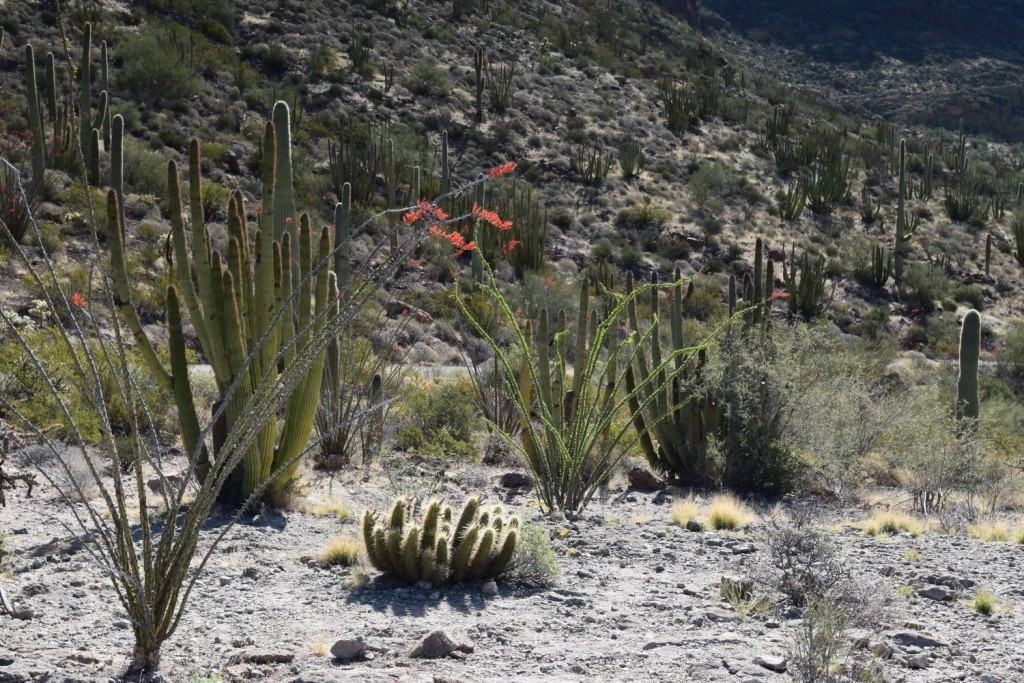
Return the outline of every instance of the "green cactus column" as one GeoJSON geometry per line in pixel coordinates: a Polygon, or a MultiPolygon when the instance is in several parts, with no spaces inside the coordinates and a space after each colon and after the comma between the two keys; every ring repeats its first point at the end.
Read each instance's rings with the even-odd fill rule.
{"type": "Polygon", "coordinates": [[[906,209],[905,203],[906,197],[906,141],[902,139],[900,143],[899,160],[898,205],[897,210],[895,243],[893,251],[893,278],[898,288],[902,288],[904,268],[904,261],[908,247],[908,243],[914,231],[907,226],[906,209]]]}
{"type": "Polygon", "coordinates": [[[978,370],[980,350],[980,314],[975,310],[971,310],[965,315],[962,326],[959,353],[959,373],[957,381],[956,415],[958,420],[968,420],[976,423],[979,416],[978,370]]]}

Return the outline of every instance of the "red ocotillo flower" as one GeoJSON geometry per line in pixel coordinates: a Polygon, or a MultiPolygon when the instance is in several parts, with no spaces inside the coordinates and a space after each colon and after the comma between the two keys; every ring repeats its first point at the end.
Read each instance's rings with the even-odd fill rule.
{"type": "Polygon", "coordinates": [[[517,169],[517,163],[515,162],[509,161],[492,168],[488,171],[489,177],[498,177],[506,175],[513,172],[517,169]]]}

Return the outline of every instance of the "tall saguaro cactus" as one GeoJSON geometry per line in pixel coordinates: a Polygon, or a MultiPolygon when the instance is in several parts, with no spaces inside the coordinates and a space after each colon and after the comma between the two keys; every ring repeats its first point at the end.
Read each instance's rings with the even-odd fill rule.
{"type": "MultiPolygon", "coordinates": [[[[274,383],[322,331],[336,284],[333,272],[324,266],[313,276],[314,252],[321,265],[332,252],[329,229],[320,232],[318,249],[309,217],[304,213],[295,225],[290,150],[280,149],[289,141],[289,112],[285,102],[278,102],[266,129],[263,148],[263,206],[252,238],[241,193],[234,193],[229,202],[226,249],[215,249],[203,217],[199,142],[191,142],[189,160],[190,221],[186,221],[177,166],[173,161],[167,166],[175,285],[169,287],[167,300],[171,364],[169,371],[160,363],[131,306],[125,247],[124,219],[120,209],[119,180],[113,178],[107,201],[113,277],[121,312],[158,381],[173,390],[184,446],[189,454],[202,453],[196,474],[202,478],[217,470],[221,436],[230,434],[251,400],[274,383]],[[184,336],[181,329],[181,303],[185,306],[201,347],[214,372],[224,413],[211,453],[199,442],[199,424],[187,371],[184,336]]],[[[323,373],[323,351],[318,356],[291,393],[280,417],[268,419],[222,491],[222,498],[242,503],[264,484],[270,494],[289,484],[313,427],[323,373]]],[[[112,133],[116,173],[120,158],[124,123],[116,116],[112,133]]]]}
{"type": "Polygon", "coordinates": [[[971,310],[965,315],[962,326],[959,351],[959,372],[957,382],[956,415],[958,420],[967,420],[976,422],[979,416],[979,404],[978,371],[980,351],[980,314],[975,310],[971,310]]]}

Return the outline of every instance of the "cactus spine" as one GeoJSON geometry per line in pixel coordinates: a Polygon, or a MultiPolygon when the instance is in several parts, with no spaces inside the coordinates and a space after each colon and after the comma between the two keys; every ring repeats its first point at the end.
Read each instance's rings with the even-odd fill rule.
{"type": "MultiPolygon", "coordinates": [[[[175,284],[169,287],[167,299],[172,363],[170,372],[161,365],[132,307],[125,254],[125,228],[122,210],[119,167],[122,150],[123,120],[116,116],[112,127],[112,187],[108,194],[108,216],[114,286],[120,311],[158,382],[174,391],[184,446],[189,454],[200,453],[197,474],[201,479],[217,468],[219,444],[216,438],[212,455],[198,441],[198,422],[184,359],[185,351],[180,326],[180,302],[186,307],[200,345],[213,368],[221,398],[217,405],[227,402],[222,420],[229,435],[248,404],[281,376],[324,327],[330,291],[336,287],[334,274],[325,267],[312,277],[315,236],[308,216],[303,214],[295,226],[289,151],[279,149],[280,142],[289,140],[287,104],[278,101],[266,129],[263,148],[263,206],[250,247],[250,231],[241,194],[232,194],[229,203],[226,252],[214,249],[203,218],[199,143],[193,139],[189,149],[191,220],[186,222],[177,167],[173,161],[167,165],[175,284]],[[290,304],[295,281],[302,283],[290,304]],[[285,308],[275,323],[275,314],[285,308]]],[[[271,418],[255,430],[259,434],[221,492],[222,497],[237,502],[245,501],[262,485],[271,493],[288,485],[311,433],[323,374],[324,354],[320,353],[292,390],[279,422],[271,418]]],[[[330,232],[325,228],[319,236],[318,260],[325,260],[331,252],[330,232]]]]}
{"type": "Polygon", "coordinates": [[[959,372],[957,382],[956,411],[957,419],[976,422],[979,416],[979,402],[978,371],[980,351],[980,314],[975,310],[971,310],[965,315],[962,326],[959,351],[959,372]]]}
{"type": "Polygon", "coordinates": [[[367,556],[373,566],[391,579],[406,583],[429,582],[436,585],[497,577],[507,570],[513,558],[518,538],[519,518],[506,518],[500,505],[482,511],[480,498],[470,498],[453,527],[453,510],[435,499],[423,508],[418,501],[402,499],[396,501],[386,522],[375,512],[368,511],[363,515],[362,530],[367,556]],[[422,525],[412,521],[418,513],[422,514],[422,525]]]}

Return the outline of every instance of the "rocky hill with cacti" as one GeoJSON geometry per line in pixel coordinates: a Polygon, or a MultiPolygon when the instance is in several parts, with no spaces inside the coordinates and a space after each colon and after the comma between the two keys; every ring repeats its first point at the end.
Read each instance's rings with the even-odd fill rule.
{"type": "Polygon", "coordinates": [[[1015,551],[1024,541],[1024,165],[1018,11],[1008,3],[881,3],[481,0],[0,0],[0,516],[0,604],[0,627],[15,626],[0,644],[0,680],[303,681],[599,680],[1010,681],[1021,675],[1015,551]]]}

